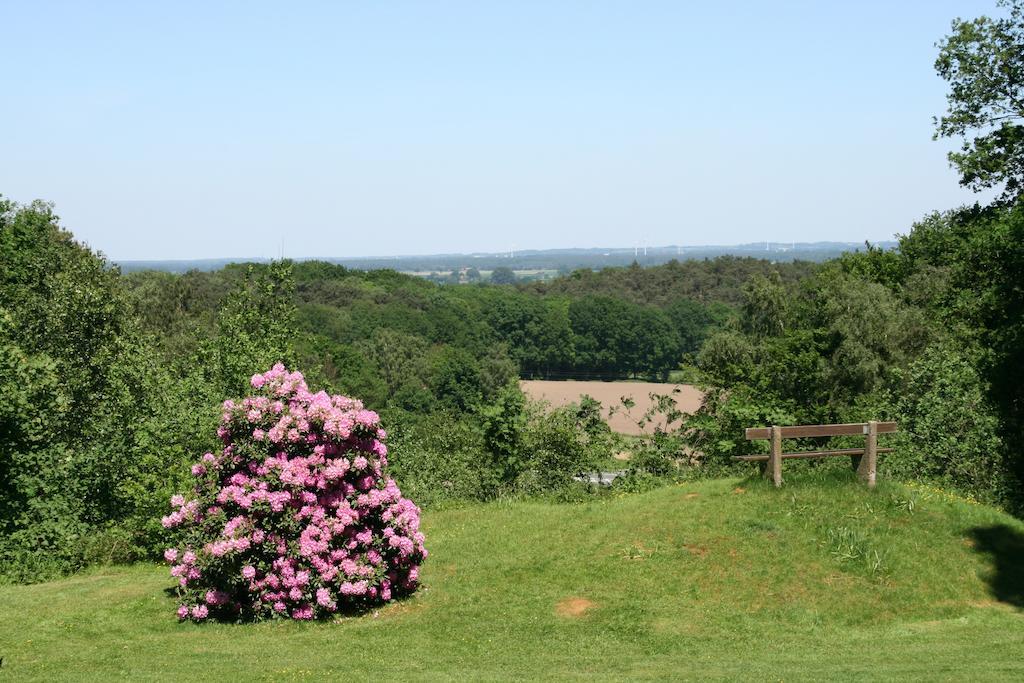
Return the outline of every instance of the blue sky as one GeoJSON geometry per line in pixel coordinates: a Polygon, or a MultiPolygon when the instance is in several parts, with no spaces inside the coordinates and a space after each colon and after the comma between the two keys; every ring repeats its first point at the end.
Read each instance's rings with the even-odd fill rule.
{"type": "Polygon", "coordinates": [[[944,111],[946,86],[934,73],[935,46],[954,18],[998,13],[994,2],[690,2],[599,1],[239,3],[0,2],[4,83],[0,101],[0,193],[17,201],[50,200],[75,236],[116,259],[278,256],[338,256],[413,254],[535,248],[792,241],[888,239],[928,212],[975,201],[944,160],[952,142],[932,142],[932,117],[944,111]]]}

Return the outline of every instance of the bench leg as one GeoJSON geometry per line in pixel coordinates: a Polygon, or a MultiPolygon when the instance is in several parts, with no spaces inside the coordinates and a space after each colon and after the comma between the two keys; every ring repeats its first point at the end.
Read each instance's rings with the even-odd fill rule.
{"type": "Polygon", "coordinates": [[[877,421],[870,421],[868,424],[868,432],[866,436],[865,454],[861,456],[860,461],[857,467],[857,474],[860,479],[866,483],[869,488],[873,488],[876,483],[877,455],[877,421]]]}
{"type": "Polygon", "coordinates": [[[769,458],[762,472],[762,477],[771,479],[775,487],[781,487],[782,483],[782,476],[781,469],[782,467],[781,428],[773,425],[771,435],[771,446],[769,458]]]}

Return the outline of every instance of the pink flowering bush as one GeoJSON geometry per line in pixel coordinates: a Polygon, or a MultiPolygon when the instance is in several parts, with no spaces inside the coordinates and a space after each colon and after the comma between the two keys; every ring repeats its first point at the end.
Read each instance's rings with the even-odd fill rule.
{"type": "Polygon", "coordinates": [[[172,512],[162,519],[163,526],[174,531],[176,543],[163,554],[179,584],[179,619],[257,619],[271,617],[314,619],[345,609],[380,604],[417,589],[419,566],[427,555],[419,525],[419,510],[385,474],[387,449],[378,416],[354,399],[309,391],[302,375],[278,365],[266,373],[254,375],[250,382],[257,393],[239,402],[225,401],[218,433],[224,445],[217,454],[207,453],[192,468],[194,491],[171,497],[172,512]]]}

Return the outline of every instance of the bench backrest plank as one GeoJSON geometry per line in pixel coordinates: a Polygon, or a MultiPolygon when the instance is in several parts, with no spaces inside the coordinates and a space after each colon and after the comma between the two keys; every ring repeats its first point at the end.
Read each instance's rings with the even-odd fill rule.
{"type": "MultiPolygon", "coordinates": [[[[852,424],[818,425],[784,426],[780,428],[782,438],[795,438],[858,435],[866,435],[868,431],[868,423],[850,423],[852,424]]],[[[745,433],[746,440],[771,439],[771,428],[746,428],[745,433]]],[[[877,433],[893,433],[897,431],[897,424],[893,422],[877,422],[877,433]]]]}

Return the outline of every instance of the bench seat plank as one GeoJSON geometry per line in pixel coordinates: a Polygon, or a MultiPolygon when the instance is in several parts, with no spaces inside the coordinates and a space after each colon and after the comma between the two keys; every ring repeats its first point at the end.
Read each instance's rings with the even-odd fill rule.
{"type": "MultiPolygon", "coordinates": [[[[794,452],[781,454],[781,459],[807,459],[840,456],[851,456],[864,455],[866,449],[862,448],[854,448],[850,449],[842,449],[823,451],[794,452]]],[[[756,455],[736,456],[732,456],[732,460],[753,462],[766,461],[770,458],[768,454],[757,454],[756,455]]],[[[891,452],[895,449],[889,448],[879,448],[876,452],[881,453],[891,452]]]]}

